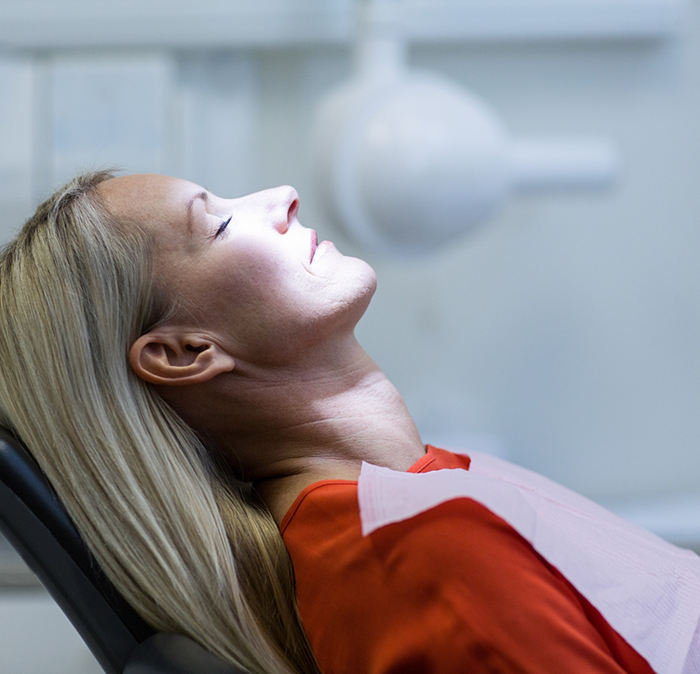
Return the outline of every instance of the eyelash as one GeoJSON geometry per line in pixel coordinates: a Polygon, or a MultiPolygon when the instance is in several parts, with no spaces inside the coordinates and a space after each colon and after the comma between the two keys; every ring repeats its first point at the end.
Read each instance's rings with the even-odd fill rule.
{"type": "Polygon", "coordinates": [[[218,238],[225,231],[232,219],[232,216],[230,216],[220,224],[215,233],[214,238],[218,238]]]}

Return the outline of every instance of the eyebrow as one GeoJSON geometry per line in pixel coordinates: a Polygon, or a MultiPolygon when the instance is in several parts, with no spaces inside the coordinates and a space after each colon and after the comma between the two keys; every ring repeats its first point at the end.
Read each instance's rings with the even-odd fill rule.
{"type": "Polygon", "coordinates": [[[188,201],[187,206],[187,216],[188,230],[191,235],[193,230],[192,223],[192,211],[194,204],[197,199],[202,199],[206,204],[209,200],[209,196],[208,191],[204,190],[192,196],[188,201]]]}

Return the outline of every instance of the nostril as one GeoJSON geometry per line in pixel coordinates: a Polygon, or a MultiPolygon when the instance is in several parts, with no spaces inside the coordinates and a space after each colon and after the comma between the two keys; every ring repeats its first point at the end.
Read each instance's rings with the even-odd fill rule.
{"type": "Polygon", "coordinates": [[[288,209],[287,216],[287,223],[289,224],[297,215],[299,207],[299,199],[295,198],[291,203],[288,209]]]}

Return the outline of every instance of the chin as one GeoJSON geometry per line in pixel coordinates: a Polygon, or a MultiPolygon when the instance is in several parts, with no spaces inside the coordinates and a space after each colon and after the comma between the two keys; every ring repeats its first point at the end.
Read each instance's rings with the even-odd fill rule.
{"type": "Polygon", "coordinates": [[[366,276],[372,279],[373,286],[376,286],[376,273],[369,263],[362,259],[357,257],[353,257],[351,258],[347,258],[354,262],[357,274],[362,277],[366,276]]]}
{"type": "Polygon", "coordinates": [[[370,265],[360,259],[361,266],[357,271],[355,279],[357,283],[356,288],[355,302],[353,304],[358,308],[358,321],[364,314],[377,288],[377,277],[375,271],[370,265]]]}
{"type": "Polygon", "coordinates": [[[368,304],[377,289],[377,275],[373,268],[366,262],[358,258],[355,258],[359,264],[357,266],[355,279],[357,282],[359,292],[364,297],[365,295],[368,304]]]}

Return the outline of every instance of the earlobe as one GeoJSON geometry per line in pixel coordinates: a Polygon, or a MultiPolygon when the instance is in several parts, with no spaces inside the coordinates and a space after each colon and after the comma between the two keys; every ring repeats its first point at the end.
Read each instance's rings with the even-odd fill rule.
{"type": "Polygon", "coordinates": [[[222,373],[232,371],[236,365],[233,357],[217,344],[203,336],[161,327],[142,336],[135,341],[130,350],[129,358],[132,369],[143,380],[156,385],[179,386],[203,383],[222,373]]]}

